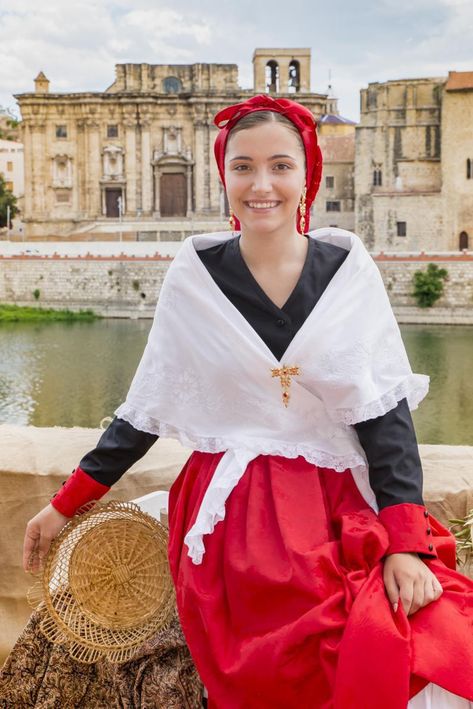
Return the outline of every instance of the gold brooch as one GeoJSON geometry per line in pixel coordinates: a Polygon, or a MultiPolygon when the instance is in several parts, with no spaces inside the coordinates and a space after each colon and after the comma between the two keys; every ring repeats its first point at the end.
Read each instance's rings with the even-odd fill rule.
{"type": "Polygon", "coordinates": [[[282,397],[284,406],[287,407],[289,403],[290,395],[291,377],[296,376],[300,374],[300,366],[288,366],[284,365],[280,368],[274,368],[271,370],[272,374],[272,377],[279,377],[281,382],[282,390],[282,397]]]}

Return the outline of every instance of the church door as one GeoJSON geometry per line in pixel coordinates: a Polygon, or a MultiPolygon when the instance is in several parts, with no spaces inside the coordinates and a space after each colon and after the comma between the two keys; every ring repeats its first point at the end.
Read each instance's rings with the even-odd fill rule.
{"type": "Polygon", "coordinates": [[[107,188],[105,192],[106,213],[106,217],[115,218],[119,218],[119,200],[122,196],[122,190],[115,188],[107,188]]]}
{"type": "Polygon", "coordinates": [[[187,212],[187,184],[186,175],[182,173],[163,173],[160,178],[160,213],[162,217],[181,216],[186,216],[187,212]]]}
{"type": "Polygon", "coordinates": [[[459,250],[464,250],[462,249],[468,250],[469,244],[469,240],[468,233],[464,231],[463,230],[460,234],[459,243],[459,250]]]}

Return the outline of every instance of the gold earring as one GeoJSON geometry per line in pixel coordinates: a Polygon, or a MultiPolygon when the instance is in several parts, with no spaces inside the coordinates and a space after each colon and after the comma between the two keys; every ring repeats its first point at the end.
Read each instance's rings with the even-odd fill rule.
{"type": "Polygon", "coordinates": [[[233,233],[235,230],[236,223],[235,221],[235,217],[232,209],[230,206],[229,211],[229,221],[230,227],[233,233]]]}
{"type": "Polygon", "coordinates": [[[303,190],[301,197],[299,205],[300,217],[300,231],[303,236],[305,231],[306,213],[306,194],[307,190],[305,184],[303,190]]]}

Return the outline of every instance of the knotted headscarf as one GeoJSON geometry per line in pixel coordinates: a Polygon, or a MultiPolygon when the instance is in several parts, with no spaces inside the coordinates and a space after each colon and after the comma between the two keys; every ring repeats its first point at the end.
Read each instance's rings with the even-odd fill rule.
{"type": "MultiPolygon", "coordinates": [[[[232,105],[218,112],[214,118],[214,123],[220,129],[214,145],[214,151],[219,173],[223,184],[225,187],[224,162],[225,151],[228,137],[231,130],[239,120],[248,114],[257,111],[274,111],[283,115],[295,125],[299,132],[304,146],[306,158],[306,202],[305,231],[309,231],[310,219],[310,209],[319,188],[322,172],[322,154],[318,144],[315,119],[312,112],[297,102],[285,98],[275,99],[265,94],[259,94],[241,103],[232,105]]],[[[235,228],[239,230],[241,225],[235,216],[235,228]]],[[[297,227],[300,232],[300,215],[298,209],[297,227]]]]}

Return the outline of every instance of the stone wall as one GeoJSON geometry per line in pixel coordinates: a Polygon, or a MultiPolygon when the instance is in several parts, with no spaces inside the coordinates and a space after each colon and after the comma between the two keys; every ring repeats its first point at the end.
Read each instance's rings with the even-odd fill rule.
{"type": "MultiPolygon", "coordinates": [[[[0,302],[77,310],[90,308],[99,314],[112,317],[152,317],[161,285],[172,258],[163,256],[140,257],[120,256],[47,257],[21,256],[0,257],[0,302]]],[[[393,255],[380,253],[374,255],[399,322],[473,324],[473,256],[465,254],[460,256],[440,254],[393,255]],[[411,295],[413,274],[417,270],[425,270],[431,261],[448,270],[448,280],[445,284],[444,294],[433,308],[423,309],[417,307],[411,295]]]]}
{"type": "Polygon", "coordinates": [[[56,308],[68,308],[72,310],[91,309],[101,315],[113,317],[152,317],[160,288],[171,259],[164,257],[141,258],[131,257],[84,257],[80,258],[48,257],[27,257],[0,258],[0,302],[56,308]]]}

